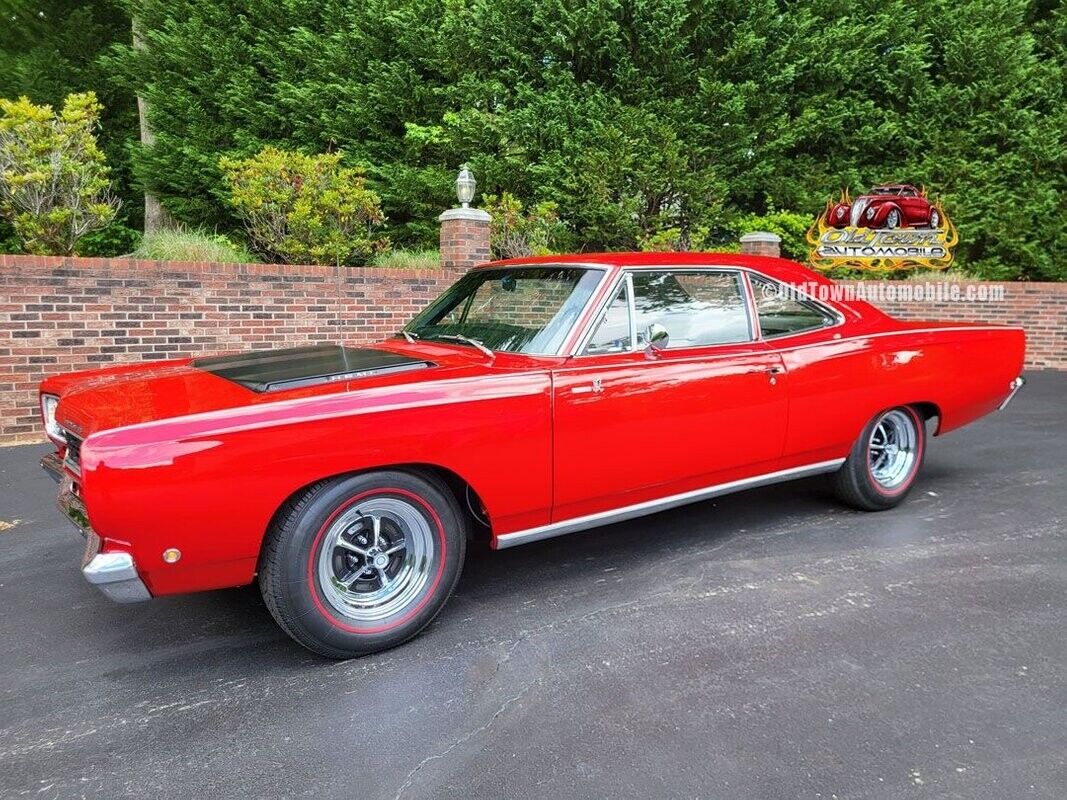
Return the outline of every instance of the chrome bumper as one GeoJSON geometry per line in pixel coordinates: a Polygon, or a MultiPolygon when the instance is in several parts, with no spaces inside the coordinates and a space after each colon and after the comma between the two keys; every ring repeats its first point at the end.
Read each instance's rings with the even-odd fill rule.
{"type": "Polygon", "coordinates": [[[60,486],[57,504],[59,509],[75,527],[86,541],[81,567],[84,578],[114,602],[127,603],[149,600],[151,596],[140,577],[132,556],[123,552],[100,553],[101,539],[91,528],[84,504],[76,492],[72,478],[64,471],[62,460],[53,452],[42,459],[41,466],[60,486]]]}
{"type": "Polygon", "coordinates": [[[1025,380],[1021,375],[1009,383],[1010,392],[998,408],[998,410],[1003,410],[1008,405],[1025,383],[1025,380]]]}

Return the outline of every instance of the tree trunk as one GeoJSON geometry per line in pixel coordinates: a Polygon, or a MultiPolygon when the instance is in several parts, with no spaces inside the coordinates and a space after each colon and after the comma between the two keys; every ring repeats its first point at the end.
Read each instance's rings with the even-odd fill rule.
{"type": "MultiPolygon", "coordinates": [[[[167,210],[163,207],[158,198],[146,188],[144,192],[145,203],[144,208],[144,233],[149,234],[162,230],[177,228],[177,223],[167,210]]],[[[140,133],[141,148],[149,148],[154,142],[154,137],[148,118],[148,103],[139,93],[137,99],[140,133]]],[[[139,48],[144,46],[138,34],[138,26],[136,17],[132,17],[132,34],[134,47],[139,48]]]]}

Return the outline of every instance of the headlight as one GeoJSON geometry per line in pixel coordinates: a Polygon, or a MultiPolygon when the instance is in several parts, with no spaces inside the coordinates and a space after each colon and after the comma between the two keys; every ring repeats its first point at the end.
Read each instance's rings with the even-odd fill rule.
{"type": "Polygon", "coordinates": [[[869,220],[873,218],[875,214],[875,209],[873,208],[869,208],[866,212],[866,218],[869,220]]]}
{"type": "Polygon", "coordinates": [[[843,217],[845,212],[844,208],[840,207],[836,210],[836,217],[839,219],[843,217]]]}
{"type": "Polygon", "coordinates": [[[58,442],[64,442],[64,433],[62,428],[58,424],[56,420],[56,411],[58,406],[59,398],[54,395],[43,394],[40,399],[42,416],[47,435],[52,439],[58,442]]]}

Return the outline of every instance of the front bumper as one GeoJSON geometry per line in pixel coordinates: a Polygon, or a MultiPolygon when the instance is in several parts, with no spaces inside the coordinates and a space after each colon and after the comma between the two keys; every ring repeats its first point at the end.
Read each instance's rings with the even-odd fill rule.
{"type": "Polygon", "coordinates": [[[62,461],[56,453],[50,453],[42,459],[41,466],[59,485],[58,508],[73,524],[87,542],[81,565],[83,577],[111,600],[120,603],[141,602],[152,598],[140,577],[132,556],[123,552],[100,553],[102,540],[91,528],[84,504],[78,494],[73,479],[64,470],[62,461]]]}

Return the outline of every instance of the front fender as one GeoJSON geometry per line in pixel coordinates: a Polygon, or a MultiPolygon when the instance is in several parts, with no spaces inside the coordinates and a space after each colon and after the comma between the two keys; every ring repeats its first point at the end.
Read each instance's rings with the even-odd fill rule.
{"type": "Polygon", "coordinates": [[[520,373],[402,387],[319,398],[285,409],[258,407],[198,419],[187,418],[90,435],[82,446],[86,507],[94,529],[107,540],[132,553],[153,596],[243,584],[252,581],[262,539],[277,508],[297,490],[323,478],[356,471],[412,463],[436,465],[460,475],[475,488],[490,514],[496,534],[547,523],[551,505],[550,379],[546,373],[520,373]],[[178,563],[164,564],[161,553],[172,546],[183,553],[178,563]]]}

